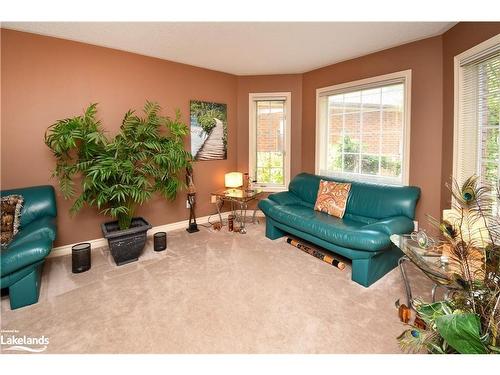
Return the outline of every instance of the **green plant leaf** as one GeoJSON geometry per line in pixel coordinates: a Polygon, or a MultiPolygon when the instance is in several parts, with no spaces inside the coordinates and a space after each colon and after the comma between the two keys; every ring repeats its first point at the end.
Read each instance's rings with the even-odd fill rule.
{"type": "Polygon", "coordinates": [[[448,344],[460,353],[465,354],[482,354],[486,353],[486,349],[480,339],[480,321],[478,315],[471,313],[466,313],[462,314],[451,314],[438,317],[435,321],[438,333],[444,338],[448,344]]]}
{"type": "Polygon", "coordinates": [[[418,311],[420,317],[428,324],[432,325],[435,320],[439,317],[445,315],[451,314],[452,310],[450,304],[444,301],[439,301],[434,303],[428,304],[420,304],[416,307],[417,313],[418,311]]]}

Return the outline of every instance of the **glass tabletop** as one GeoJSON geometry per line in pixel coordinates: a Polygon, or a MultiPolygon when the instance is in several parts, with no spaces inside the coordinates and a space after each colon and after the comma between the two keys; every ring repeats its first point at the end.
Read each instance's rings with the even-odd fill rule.
{"type": "Polygon", "coordinates": [[[419,245],[412,235],[401,235],[395,234],[390,236],[391,242],[403,251],[408,256],[407,252],[414,253],[420,257],[433,258],[428,260],[433,261],[442,255],[441,251],[437,250],[432,246],[423,246],[419,245]]]}
{"type": "Polygon", "coordinates": [[[217,197],[237,200],[240,201],[246,201],[254,199],[263,192],[261,189],[253,189],[249,190],[237,189],[223,189],[211,194],[218,196],[217,197]]]}
{"type": "Polygon", "coordinates": [[[390,238],[394,245],[401,249],[408,259],[419,268],[432,280],[437,284],[452,288],[457,284],[450,271],[448,262],[443,262],[441,257],[443,254],[437,245],[422,246],[410,235],[391,235],[390,238]]]}

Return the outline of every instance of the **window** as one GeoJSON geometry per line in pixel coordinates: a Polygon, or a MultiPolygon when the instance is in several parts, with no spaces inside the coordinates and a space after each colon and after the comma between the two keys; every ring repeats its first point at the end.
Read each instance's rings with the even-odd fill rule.
{"type": "Polygon", "coordinates": [[[500,142],[499,137],[500,127],[499,123],[500,101],[500,36],[497,36],[455,57],[455,104],[454,155],[453,176],[460,184],[473,174],[479,176],[481,182],[496,185],[500,177],[500,142]]]}
{"type": "Polygon", "coordinates": [[[401,185],[408,183],[409,160],[410,100],[411,70],[400,72],[349,83],[317,89],[316,166],[316,173],[323,175],[342,177],[351,179],[401,185]]]}
{"type": "Polygon", "coordinates": [[[250,142],[249,149],[249,174],[256,181],[256,185],[267,191],[277,191],[286,189],[290,178],[290,117],[291,93],[250,93],[249,98],[249,127],[250,131],[249,138],[250,142]]]}

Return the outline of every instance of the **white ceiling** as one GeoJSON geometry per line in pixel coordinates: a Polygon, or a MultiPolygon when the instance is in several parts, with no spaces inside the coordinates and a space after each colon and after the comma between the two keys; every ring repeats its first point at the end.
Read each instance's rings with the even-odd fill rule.
{"type": "Polygon", "coordinates": [[[83,42],[117,49],[239,75],[284,74],[305,72],[321,67],[413,41],[441,34],[453,26],[454,22],[251,22],[231,23],[211,22],[30,22],[6,22],[1,27],[83,42]]]}

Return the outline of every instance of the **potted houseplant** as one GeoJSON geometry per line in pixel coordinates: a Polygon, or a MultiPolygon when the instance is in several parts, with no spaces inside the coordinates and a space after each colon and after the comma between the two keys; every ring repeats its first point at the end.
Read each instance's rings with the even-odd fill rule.
{"type": "Polygon", "coordinates": [[[147,230],[152,227],[145,219],[133,217],[136,207],[146,202],[157,192],[167,199],[172,200],[183,185],[180,173],[190,166],[191,156],[184,148],[184,138],[188,132],[187,126],[181,122],[179,110],[174,119],[160,115],[160,106],[156,103],[147,101],[144,107],[144,116],[140,117],[131,110],[125,114],[118,134],[112,138],[106,136],[102,128],[100,121],[96,119],[97,105],[92,103],[81,116],[59,120],[48,128],[45,137],[45,143],[52,151],[56,159],[56,167],[53,174],[59,181],[62,194],[67,199],[75,199],[70,211],[74,215],[85,206],[95,206],[102,214],[111,216],[117,220],[102,224],[102,231],[109,244],[112,256],[118,265],[137,260],[145,245],[147,230]],[[79,184],[79,189],[75,189],[75,184],[79,184]]]}
{"type": "Polygon", "coordinates": [[[449,255],[449,270],[450,278],[456,286],[446,299],[431,303],[426,303],[420,299],[415,302],[415,308],[421,323],[411,325],[398,338],[403,350],[410,352],[419,352],[424,350],[430,353],[452,353],[473,354],[500,353],[500,186],[480,185],[477,177],[473,176],[460,185],[455,182],[450,188],[453,196],[451,216],[445,220],[431,220],[440,231],[441,237],[439,247],[449,255]]]}

